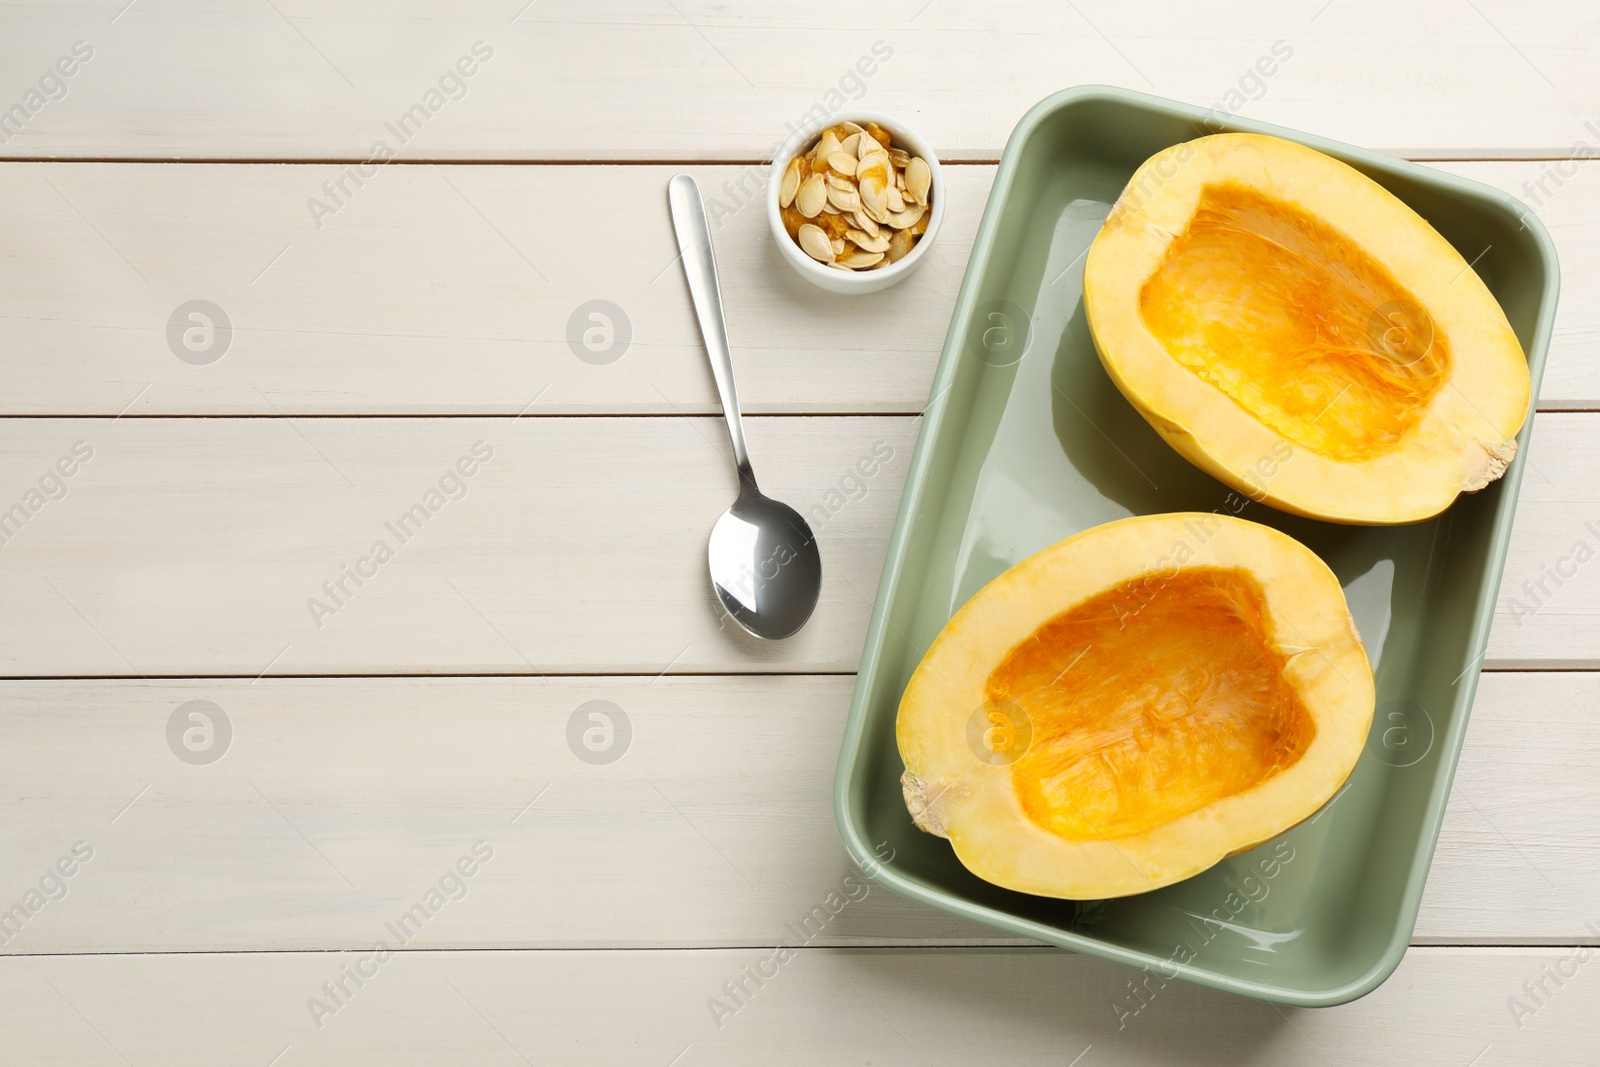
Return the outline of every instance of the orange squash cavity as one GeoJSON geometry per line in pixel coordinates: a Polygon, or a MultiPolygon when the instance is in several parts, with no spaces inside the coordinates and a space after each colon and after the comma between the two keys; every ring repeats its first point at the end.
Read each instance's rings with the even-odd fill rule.
{"type": "Polygon", "coordinates": [[[1203,567],[1183,570],[1166,581],[1147,605],[1139,598],[1140,578],[1124,582],[1048,620],[998,664],[986,681],[984,703],[1024,708],[1032,723],[1032,744],[1010,768],[1020,804],[1032,822],[1069,840],[1137,834],[1251,788],[1297,761],[1315,735],[1315,726],[1298,693],[1282,674],[1287,659],[1270,645],[1263,591],[1246,570],[1203,567]]]}

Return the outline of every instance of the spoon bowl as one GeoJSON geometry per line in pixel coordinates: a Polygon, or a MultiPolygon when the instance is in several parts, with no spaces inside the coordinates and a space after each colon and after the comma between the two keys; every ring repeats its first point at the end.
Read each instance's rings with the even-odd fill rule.
{"type": "Polygon", "coordinates": [[[751,488],[743,492],[715,524],[710,537],[709,556],[711,582],[726,612],[747,631],[767,639],[785,639],[799,630],[808,620],[816,604],[821,578],[821,561],[815,539],[807,523],[794,509],[751,488]]]}

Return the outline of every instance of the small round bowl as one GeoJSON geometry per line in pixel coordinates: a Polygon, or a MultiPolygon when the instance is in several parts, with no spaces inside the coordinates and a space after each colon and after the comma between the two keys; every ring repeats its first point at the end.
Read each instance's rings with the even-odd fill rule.
{"type": "Polygon", "coordinates": [[[945,211],[945,191],[940,164],[927,142],[897,119],[875,111],[847,110],[816,119],[795,131],[779,149],[771,166],[766,194],[768,223],[783,258],[804,278],[826,291],[849,295],[875,292],[896,284],[914,271],[939,232],[945,211]],[[826,128],[848,120],[864,126],[871,120],[890,132],[894,145],[926,160],[931,174],[929,225],[908,254],[890,266],[872,270],[847,271],[825,265],[809,257],[783,227],[778,200],[783,175],[793,157],[811,147],[826,128]]]}

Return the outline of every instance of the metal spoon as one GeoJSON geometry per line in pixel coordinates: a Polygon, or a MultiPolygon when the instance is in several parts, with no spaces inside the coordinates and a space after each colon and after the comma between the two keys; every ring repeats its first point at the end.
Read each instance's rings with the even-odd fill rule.
{"type": "Polygon", "coordinates": [[[814,535],[803,518],[792,508],[760,493],[752,470],[743,433],[713,251],[700,191],[692,176],[680,173],[669,181],[669,204],[688,284],[727,423],[739,480],[739,496],[712,528],[709,546],[709,569],[713,588],[727,612],[748,632],[765,639],[782,639],[795,633],[809,620],[818,599],[821,581],[821,563],[814,535]]]}

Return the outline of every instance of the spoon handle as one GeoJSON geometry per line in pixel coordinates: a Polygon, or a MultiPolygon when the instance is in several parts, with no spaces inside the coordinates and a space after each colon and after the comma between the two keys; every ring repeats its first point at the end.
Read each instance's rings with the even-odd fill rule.
{"type": "Polygon", "coordinates": [[[687,282],[719,394],[741,483],[755,486],[743,431],[713,249],[702,200],[698,185],[690,175],[678,174],[669,181],[669,203],[687,282]]]}

